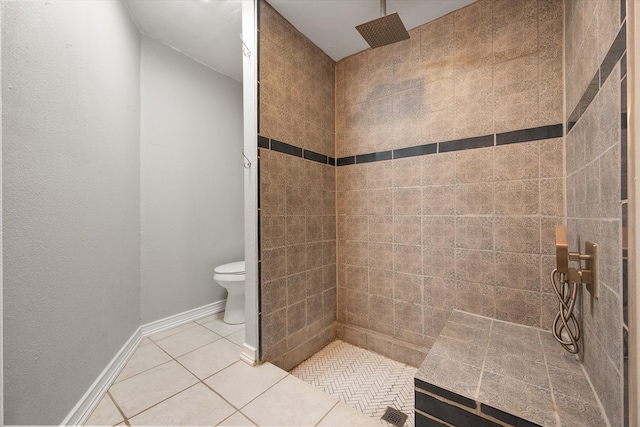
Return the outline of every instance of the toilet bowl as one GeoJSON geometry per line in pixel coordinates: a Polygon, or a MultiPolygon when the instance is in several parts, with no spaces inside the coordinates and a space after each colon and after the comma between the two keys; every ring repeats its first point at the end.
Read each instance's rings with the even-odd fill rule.
{"type": "Polygon", "coordinates": [[[245,322],[245,309],[244,305],[245,297],[245,261],[240,261],[221,265],[215,268],[213,277],[214,281],[227,290],[228,293],[223,321],[229,324],[241,324],[245,322]]]}

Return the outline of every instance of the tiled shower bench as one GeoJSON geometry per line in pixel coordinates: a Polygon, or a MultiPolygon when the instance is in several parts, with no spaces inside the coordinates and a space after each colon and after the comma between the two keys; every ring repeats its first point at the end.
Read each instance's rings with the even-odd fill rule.
{"type": "Polygon", "coordinates": [[[459,311],[454,311],[416,374],[415,381],[415,415],[416,427],[432,427],[453,426],[457,427],[532,426],[576,426],[587,427],[606,426],[599,404],[579,362],[556,342],[551,332],[513,324],[459,311]]]}

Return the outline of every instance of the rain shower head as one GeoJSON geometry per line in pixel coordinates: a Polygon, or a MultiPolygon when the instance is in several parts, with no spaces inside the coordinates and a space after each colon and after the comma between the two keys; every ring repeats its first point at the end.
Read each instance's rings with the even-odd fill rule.
{"type": "Polygon", "coordinates": [[[381,0],[381,17],[377,19],[356,26],[356,28],[371,47],[375,48],[411,38],[397,12],[386,16],[386,0],[381,0]]]}

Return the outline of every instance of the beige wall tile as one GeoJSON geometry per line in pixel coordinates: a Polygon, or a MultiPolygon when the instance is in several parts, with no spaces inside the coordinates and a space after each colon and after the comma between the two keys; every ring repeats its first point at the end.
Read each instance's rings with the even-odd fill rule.
{"type": "MultiPolygon", "coordinates": [[[[496,252],[495,265],[495,283],[497,287],[503,287],[527,290],[534,292],[539,292],[545,279],[547,282],[551,269],[541,278],[541,256],[534,254],[516,253],[496,252]]],[[[551,290],[547,288],[547,293],[551,290]]]]}
{"type": "Polygon", "coordinates": [[[423,267],[424,275],[427,276],[448,279],[455,277],[455,248],[425,246],[423,249],[423,267]]]}
{"type": "Polygon", "coordinates": [[[435,155],[426,156],[423,161],[423,182],[425,186],[434,186],[454,184],[456,179],[455,170],[455,162],[457,153],[453,152],[454,153],[446,153],[435,155]]]}
{"type": "Polygon", "coordinates": [[[413,245],[422,245],[422,216],[408,216],[398,215],[393,217],[393,239],[394,243],[413,245]]]}
{"type": "Polygon", "coordinates": [[[456,162],[455,166],[456,174],[456,183],[463,184],[489,182],[493,181],[494,147],[488,148],[465,150],[456,152],[456,162]]]}
{"type": "Polygon", "coordinates": [[[394,227],[393,216],[389,215],[368,215],[369,223],[369,240],[372,242],[383,242],[390,243],[394,241],[394,227]]]}
{"type": "Polygon", "coordinates": [[[397,216],[400,215],[421,215],[422,211],[422,192],[420,188],[412,187],[408,187],[406,188],[395,188],[393,191],[393,214],[397,216]]]}
{"type": "Polygon", "coordinates": [[[308,277],[306,272],[300,272],[302,273],[293,274],[287,277],[286,280],[287,305],[292,305],[304,301],[307,295],[308,281],[308,277]]]}
{"type": "Polygon", "coordinates": [[[455,246],[458,248],[480,250],[493,250],[494,232],[494,221],[493,217],[456,216],[455,219],[455,246]]]}
{"type": "MultiPolygon", "coordinates": [[[[540,249],[540,219],[535,217],[517,217],[497,217],[495,224],[495,248],[497,251],[526,253],[539,253],[540,249]]],[[[555,245],[555,236],[553,241],[555,245]]]]}
{"type": "Polygon", "coordinates": [[[453,247],[456,243],[456,217],[452,216],[424,216],[422,225],[423,241],[424,245],[439,247],[453,247]]]}
{"type": "Polygon", "coordinates": [[[444,185],[440,186],[425,186],[422,192],[423,196],[422,215],[453,215],[456,207],[456,187],[453,185],[444,185]]]}
{"type": "Polygon", "coordinates": [[[389,270],[393,269],[394,262],[393,245],[392,243],[371,242],[369,245],[369,262],[371,266],[385,270],[389,270]]]}
{"type": "Polygon", "coordinates": [[[469,249],[455,249],[455,276],[456,280],[482,284],[491,285],[495,284],[495,253],[492,251],[484,251],[469,249]]]}
{"type": "Polygon", "coordinates": [[[392,270],[383,270],[375,268],[371,268],[369,271],[369,292],[373,295],[380,296],[386,298],[393,298],[393,280],[394,274],[392,270]]]}
{"type": "MultiPolygon", "coordinates": [[[[506,215],[510,216],[517,215],[538,215],[540,212],[540,202],[541,196],[540,183],[538,179],[532,180],[506,181],[500,181],[495,183],[495,211],[496,215],[506,215]]],[[[556,199],[549,200],[545,199],[546,203],[557,201],[556,199]]],[[[554,195],[546,193],[546,197],[554,195]]],[[[563,192],[560,192],[561,197],[563,192]]]]}
{"type": "MultiPolygon", "coordinates": [[[[495,170],[494,174],[496,181],[531,179],[538,178],[542,162],[539,157],[539,142],[530,142],[520,144],[495,147],[495,170]]],[[[545,157],[551,164],[557,165],[557,158],[551,155],[551,158],[545,157]]],[[[554,150],[554,155],[559,153],[554,150]]],[[[563,176],[561,174],[552,176],[563,176]]],[[[562,148],[560,145],[560,154],[562,148]]]]}
{"type": "Polygon", "coordinates": [[[497,319],[535,327],[539,326],[541,309],[540,306],[540,293],[500,287],[496,287],[495,307],[497,319]]]}
{"type": "Polygon", "coordinates": [[[465,184],[459,184],[455,186],[455,215],[492,215],[494,212],[494,182],[481,182],[483,183],[465,184]]]}

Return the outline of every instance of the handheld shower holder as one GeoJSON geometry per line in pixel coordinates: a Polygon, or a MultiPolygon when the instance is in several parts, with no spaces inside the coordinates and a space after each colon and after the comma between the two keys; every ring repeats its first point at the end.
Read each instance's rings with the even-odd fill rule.
{"type": "Polygon", "coordinates": [[[579,342],[581,335],[580,323],[573,312],[577,300],[579,288],[582,284],[586,285],[587,289],[595,299],[599,297],[597,262],[598,246],[590,242],[585,242],[585,253],[568,252],[567,231],[565,226],[556,226],[556,249],[557,267],[551,272],[551,284],[559,300],[559,310],[553,322],[553,334],[555,338],[563,347],[567,351],[572,354],[577,354],[579,350],[579,342]],[[569,266],[570,261],[578,263],[578,268],[573,268],[569,266]]]}
{"type": "Polygon", "coordinates": [[[597,266],[598,250],[598,245],[594,243],[585,241],[585,253],[573,252],[569,252],[567,240],[567,231],[565,226],[556,226],[556,246],[557,268],[558,273],[564,274],[569,283],[585,284],[587,289],[595,299],[599,299],[598,272],[597,266]],[[571,268],[568,262],[578,262],[578,268],[571,268]]]}

